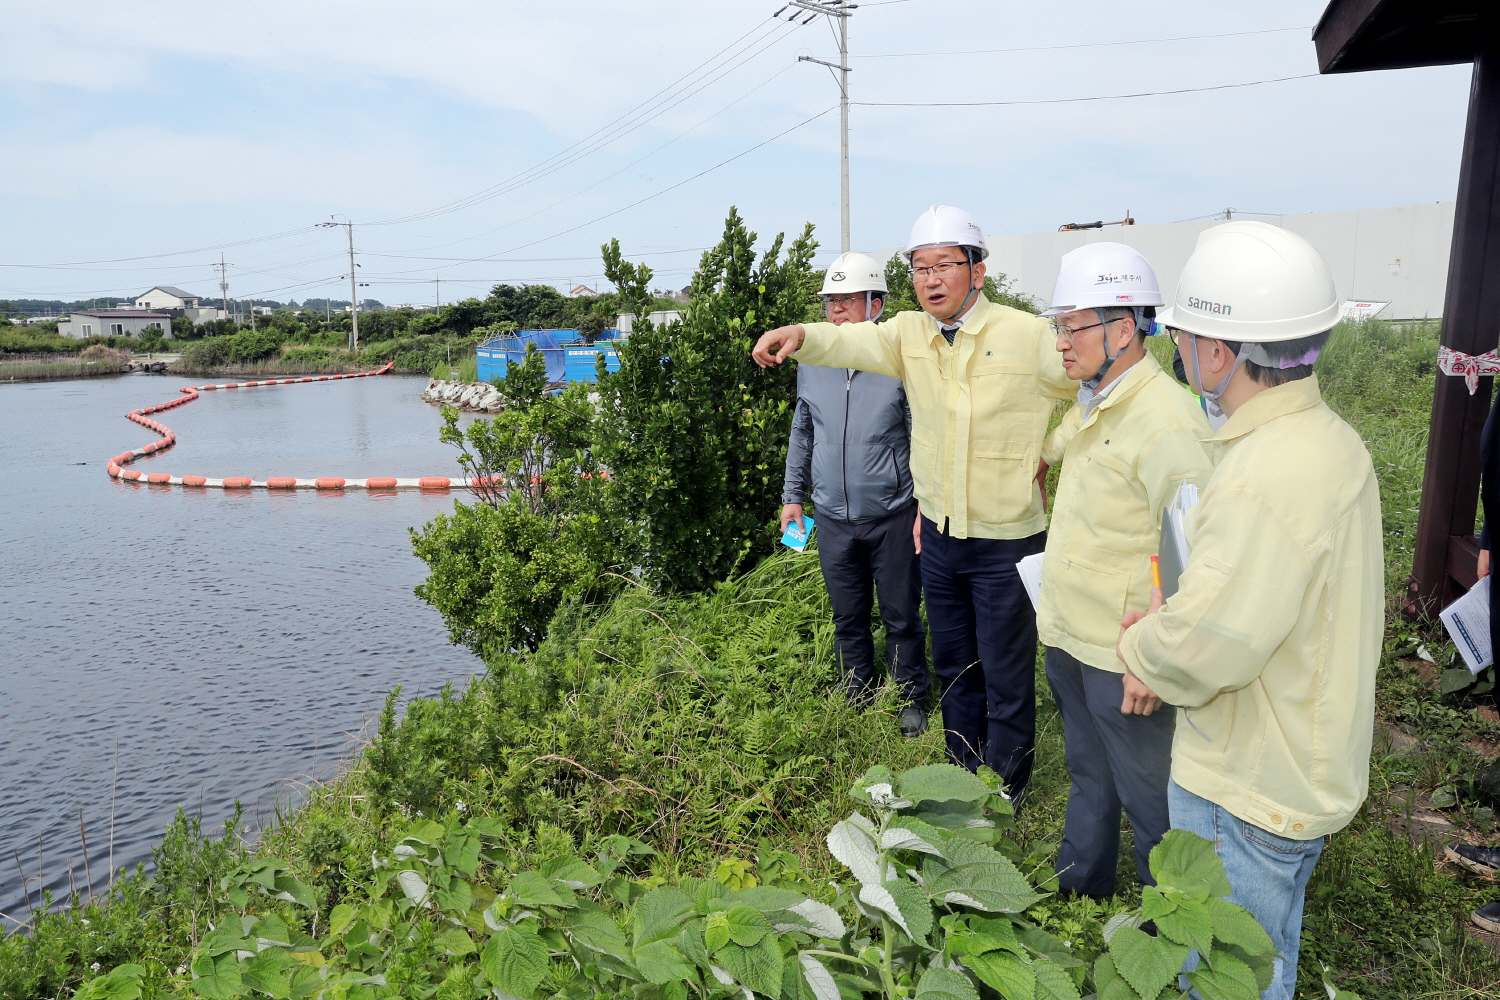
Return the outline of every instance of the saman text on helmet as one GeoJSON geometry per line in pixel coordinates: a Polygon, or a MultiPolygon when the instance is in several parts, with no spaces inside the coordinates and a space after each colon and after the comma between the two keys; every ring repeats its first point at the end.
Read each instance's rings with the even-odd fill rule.
{"type": "Polygon", "coordinates": [[[1230,304],[1209,301],[1189,295],[1186,299],[1187,307],[1207,313],[1221,315],[1231,315],[1232,309],[1230,304]]]}

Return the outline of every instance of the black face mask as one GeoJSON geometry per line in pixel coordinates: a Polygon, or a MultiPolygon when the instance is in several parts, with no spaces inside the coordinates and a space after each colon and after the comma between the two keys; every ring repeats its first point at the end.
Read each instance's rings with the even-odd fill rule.
{"type": "Polygon", "coordinates": [[[1181,353],[1180,348],[1174,345],[1174,352],[1172,362],[1172,370],[1176,379],[1184,385],[1188,385],[1188,380],[1185,369],[1185,365],[1181,353]]]}

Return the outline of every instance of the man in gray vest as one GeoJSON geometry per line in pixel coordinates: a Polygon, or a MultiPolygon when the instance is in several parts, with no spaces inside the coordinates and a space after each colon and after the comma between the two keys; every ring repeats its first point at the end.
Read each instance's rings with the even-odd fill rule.
{"type": "MultiPolygon", "coordinates": [[[[912,535],[916,510],[909,464],[911,418],[901,380],[848,368],[798,367],[798,393],[786,465],[781,528],[794,520],[804,527],[802,502],[810,491],[815,506],[819,559],[833,610],[837,648],[849,697],[856,706],[868,702],[875,679],[875,656],[871,625],[871,605],[877,594],[891,669],[905,703],[900,716],[901,733],[912,738],[925,732],[929,687],[925,633],[920,614],[920,570],[912,535]]],[[[874,321],[880,314],[887,289],[882,268],[868,256],[846,252],[828,267],[821,292],[828,321],[834,324],[874,321]]]]}

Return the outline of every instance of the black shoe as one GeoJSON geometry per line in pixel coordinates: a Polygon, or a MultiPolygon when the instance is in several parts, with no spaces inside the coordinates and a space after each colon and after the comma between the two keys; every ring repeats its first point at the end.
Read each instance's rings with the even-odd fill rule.
{"type": "Polygon", "coordinates": [[[1471,921],[1477,926],[1492,933],[1500,933],[1500,900],[1495,900],[1486,904],[1471,914],[1471,921]]]}
{"type": "Polygon", "coordinates": [[[912,705],[905,708],[901,711],[899,722],[902,735],[907,738],[917,738],[924,734],[928,727],[928,721],[926,713],[920,707],[912,705]]]}
{"type": "Polygon", "coordinates": [[[1484,847],[1463,843],[1445,846],[1444,853],[1448,859],[1478,874],[1485,875],[1493,875],[1500,870],[1500,848],[1484,847]]]}

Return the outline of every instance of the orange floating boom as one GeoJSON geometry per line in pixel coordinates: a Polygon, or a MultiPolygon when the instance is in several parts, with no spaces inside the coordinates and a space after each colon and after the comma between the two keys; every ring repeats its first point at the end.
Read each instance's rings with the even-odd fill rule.
{"type": "Polygon", "coordinates": [[[365,479],[269,477],[263,481],[247,477],[213,477],[148,473],[123,468],[140,457],[168,449],[176,443],[175,434],[164,425],[150,419],[145,415],[196,401],[204,391],[310,383],[384,375],[393,369],[393,362],[377,370],[339,375],[261,380],[246,382],[181,387],[181,397],[129,412],[127,418],[158,433],[159,439],[139,448],[118,454],[108,460],[106,467],[109,476],[122,480],[154,484],[214,488],[304,489],[327,490],[350,489],[437,489],[468,488],[468,479],[433,476],[412,478],[375,477],[365,479]]]}

